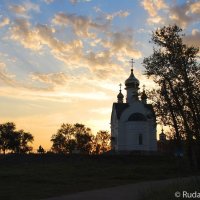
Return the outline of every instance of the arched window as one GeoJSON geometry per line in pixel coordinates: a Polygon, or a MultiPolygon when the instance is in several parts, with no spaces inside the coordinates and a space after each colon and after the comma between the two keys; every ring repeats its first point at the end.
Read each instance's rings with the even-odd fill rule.
{"type": "Polygon", "coordinates": [[[139,113],[134,113],[130,115],[128,119],[128,121],[146,121],[146,118],[143,114],[139,113]]]}
{"type": "Polygon", "coordinates": [[[143,135],[141,134],[140,133],[138,138],[139,142],[139,145],[142,145],[143,143],[143,135]]]}

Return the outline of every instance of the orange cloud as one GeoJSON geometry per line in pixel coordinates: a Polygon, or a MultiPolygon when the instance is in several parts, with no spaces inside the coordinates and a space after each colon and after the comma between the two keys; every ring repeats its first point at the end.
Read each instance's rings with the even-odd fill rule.
{"type": "Polygon", "coordinates": [[[10,22],[9,18],[6,17],[2,19],[0,23],[0,28],[5,26],[9,24],[10,22]]]}
{"type": "Polygon", "coordinates": [[[164,1],[165,0],[143,0],[142,3],[143,6],[145,10],[147,10],[148,13],[150,17],[156,17],[158,15],[158,11],[161,9],[164,9],[168,7],[164,1]]]}
{"type": "Polygon", "coordinates": [[[61,72],[57,73],[44,74],[38,73],[33,73],[30,75],[32,80],[34,80],[42,82],[49,84],[53,84],[60,85],[66,84],[66,82],[67,82],[69,78],[65,73],[61,72]]]}
{"type": "Polygon", "coordinates": [[[90,19],[88,17],[82,16],[80,16],[73,14],[59,13],[55,15],[52,21],[54,24],[58,25],[71,26],[76,36],[85,37],[95,38],[95,34],[91,32],[90,33],[90,29],[94,29],[104,31],[107,29],[107,24],[101,24],[94,22],[90,19]]]}

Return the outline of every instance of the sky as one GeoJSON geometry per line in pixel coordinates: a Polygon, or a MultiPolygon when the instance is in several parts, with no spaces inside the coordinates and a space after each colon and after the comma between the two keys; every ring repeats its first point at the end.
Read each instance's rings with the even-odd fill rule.
{"type": "Polygon", "coordinates": [[[110,130],[110,119],[112,103],[117,101],[116,97],[119,91],[119,83],[124,84],[130,73],[130,60],[134,58],[134,74],[140,81],[140,87],[145,84],[147,89],[155,87],[154,83],[143,75],[145,70],[142,64],[143,59],[152,54],[153,44],[149,43],[153,31],[162,26],[176,24],[180,26],[186,35],[183,40],[189,45],[200,46],[200,1],[165,0],[51,0],[0,0],[0,123],[15,122],[17,129],[23,129],[34,135],[34,150],[41,144],[46,150],[51,147],[50,139],[52,135],[56,133],[62,123],[82,123],[91,128],[94,134],[99,130],[110,130]]]}

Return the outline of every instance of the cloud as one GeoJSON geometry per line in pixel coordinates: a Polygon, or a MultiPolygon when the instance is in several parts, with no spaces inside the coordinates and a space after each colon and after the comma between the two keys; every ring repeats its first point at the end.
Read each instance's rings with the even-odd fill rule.
{"type": "Polygon", "coordinates": [[[33,3],[29,1],[28,1],[24,2],[24,3],[20,5],[14,4],[15,5],[10,5],[9,8],[12,12],[23,17],[28,18],[29,18],[28,13],[30,11],[40,12],[40,8],[38,4],[33,3]]]}
{"type": "Polygon", "coordinates": [[[196,21],[199,21],[200,19],[200,2],[194,2],[190,1],[192,2],[187,2],[184,4],[172,7],[170,7],[169,12],[169,18],[175,23],[184,28],[185,28],[190,24],[196,21]]]}
{"type": "Polygon", "coordinates": [[[159,10],[162,9],[166,8],[168,7],[164,1],[165,0],[143,0],[142,3],[143,6],[145,10],[147,10],[148,13],[150,17],[156,17],[158,13],[159,10]]]}
{"type": "Polygon", "coordinates": [[[38,81],[48,84],[62,85],[66,84],[66,83],[69,79],[69,78],[65,73],[61,72],[57,73],[53,73],[45,74],[37,73],[33,73],[30,75],[32,80],[37,81],[38,81]]]}
{"type": "Polygon", "coordinates": [[[141,4],[148,13],[149,17],[147,18],[147,22],[150,24],[176,24],[184,29],[192,23],[200,20],[200,2],[188,1],[182,4],[176,4],[168,5],[163,1],[165,0],[143,0],[141,4]]]}
{"type": "Polygon", "coordinates": [[[15,40],[21,43],[25,48],[29,48],[34,50],[38,50],[41,49],[41,45],[40,40],[38,36],[36,31],[35,30],[31,30],[31,24],[26,20],[28,19],[22,18],[17,18],[14,22],[13,26],[11,28],[11,39],[15,40]]]}
{"type": "Polygon", "coordinates": [[[29,79],[22,81],[24,82],[17,81],[15,75],[9,74],[6,70],[6,65],[0,61],[0,80],[1,84],[0,91],[1,95],[14,98],[26,100],[44,100],[60,102],[68,102],[76,99],[95,100],[99,101],[106,100],[110,99],[110,96],[105,92],[101,90],[97,90],[95,85],[93,85],[93,89],[91,91],[91,85],[89,86],[87,81],[83,83],[80,78],[72,78],[61,72],[59,73],[51,73],[47,74],[33,73],[28,76],[32,81],[29,79]],[[46,85],[41,85],[40,83],[44,83],[46,85]],[[80,86],[82,90],[80,91],[80,86]]]}
{"type": "Polygon", "coordinates": [[[82,1],[83,3],[86,2],[91,2],[93,0],[71,0],[69,1],[73,4],[81,3],[82,1]]]}
{"type": "Polygon", "coordinates": [[[119,17],[124,18],[130,15],[131,14],[127,11],[125,11],[121,10],[113,13],[106,13],[102,11],[99,7],[94,7],[94,9],[96,12],[101,14],[104,19],[109,20],[113,20],[115,17],[119,17]]]}
{"type": "Polygon", "coordinates": [[[40,12],[40,6],[39,5],[34,3],[30,1],[27,1],[23,3],[24,6],[27,11],[31,11],[31,10],[36,12],[40,12]]]}
{"type": "Polygon", "coordinates": [[[188,4],[184,4],[184,5],[172,7],[170,8],[169,17],[171,20],[172,21],[178,25],[182,27],[184,27],[189,26],[187,25],[193,21],[193,17],[190,15],[189,14],[190,5],[188,4]]]}
{"type": "Polygon", "coordinates": [[[108,14],[106,15],[106,19],[111,20],[116,17],[117,17],[117,16],[122,18],[125,17],[129,16],[131,14],[127,11],[120,11],[122,10],[119,11],[111,14],[108,14]]]}
{"type": "Polygon", "coordinates": [[[78,3],[78,0],[70,0],[71,3],[74,4],[78,3]]]}
{"type": "Polygon", "coordinates": [[[192,33],[191,35],[187,35],[183,38],[185,42],[189,45],[196,46],[196,47],[200,47],[200,31],[198,29],[194,29],[193,28],[192,33]]]}
{"type": "Polygon", "coordinates": [[[156,17],[151,17],[147,19],[148,24],[164,24],[164,19],[160,16],[154,16],[156,17]]]}
{"type": "MultiPolygon", "coordinates": [[[[9,87],[11,88],[15,88],[17,90],[25,90],[36,91],[51,91],[53,90],[52,86],[35,86],[30,83],[26,84],[28,83],[24,80],[25,81],[18,81],[16,80],[16,76],[13,74],[8,73],[5,63],[1,62],[0,63],[0,82],[4,85],[3,88],[9,87]]],[[[2,94],[3,96],[3,93],[2,94]]]]}
{"type": "Polygon", "coordinates": [[[95,34],[90,32],[91,29],[99,30],[101,31],[105,31],[107,28],[107,24],[101,24],[94,22],[90,19],[87,17],[83,16],[79,16],[75,14],[73,14],[59,13],[55,15],[52,21],[54,24],[58,25],[71,26],[75,34],[80,37],[90,37],[94,38],[95,36],[95,34]]]}
{"type": "Polygon", "coordinates": [[[104,42],[104,46],[108,48],[114,56],[114,54],[119,54],[119,56],[126,56],[138,59],[139,58],[141,57],[141,52],[137,50],[134,48],[135,44],[134,40],[133,39],[133,33],[131,30],[127,30],[123,32],[113,32],[109,34],[110,38],[109,40],[105,41],[104,42]]]}
{"type": "Polygon", "coordinates": [[[199,15],[200,13],[200,1],[196,2],[190,4],[190,9],[191,13],[194,13],[199,15]]]}
{"type": "MultiPolygon", "coordinates": [[[[56,33],[56,30],[50,26],[42,24],[37,24],[36,26],[32,26],[26,18],[17,18],[12,25],[10,31],[10,35],[12,39],[22,44],[26,48],[28,48],[34,51],[43,51],[45,46],[47,46],[54,57],[59,60],[65,63],[68,68],[73,70],[76,68],[84,68],[89,70],[89,74],[84,74],[89,77],[93,76],[100,79],[105,79],[112,75],[118,76],[121,73],[123,73],[123,69],[120,65],[115,63],[115,61],[119,62],[122,57],[131,57],[136,59],[141,57],[141,52],[135,49],[135,43],[133,39],[133,31],[129,30],[122,32],[104,32],[100,31],[101,34],[103,34],[102,38],[98,38],[99,29],[105,29],[99,25],[86,18],[81,18],[80,24],[86,23],[85,32],[83,26],[74,25],[77,29],[76,28],[76,32],[83,31],[82,33],[87,35],[93,33],[89,31],[90,27],[94,27],[98,30],[96,38],[87,38],[87,41],[83,40],[86,38],[78,38],[74,40],[68,42],[59,40],[55,37],[56,33]],[[102,50],[97,50],[93,49],[95,41],[102,47],[102,50]]],[[[67,24],[69,19],[66,15],[62,16],[57,22],[67,24]]],[[[77,18],[73,16],[71,20],[78,21],[79,17],[77,18]]]]}
{"type": "Polygon", "coordinates": [[[16,87],[11,87],[5,86],[7,87],[0,87],[0,91],[2,96],[12,97],[13,98],[25,100],[44,100],[56,102],[70,102],[74,100],[75,101],[82,99],[89,100],[95,100],[99,101],[106,100],[110,99],[110,95],[109,97],[106,93],[100,91],[94,92],[90,91],[86,92],[73,92],[73,90],[68,91],[60,90],[52,90],[54,91],[48,90],[40,90],[35,88],[34,90],[29,89],[31,88],[21,87],[22,88],[16,87]]]}
{"type": "Polygon", "coordinates": [[[16,87],[14,86],[18,85],[14,79],[13,79],[15,76],[11,74],[10,74],[7,72],[5,63],[1,62],[0,63],[0,81],[5,84],[8,85],[16,87]]]}
{"type": "Polygon", "coordinates": [[[2,19],[0,23],[0,28],[5,26],[9,24],[10,22],[9,18],[6,17],[2,19]]]}
{"type": "Polygon", "coordinates": [[[105,50],[97,52],[89,51],[83,59],[84,60],[85,58],[91,71],[97,77],[101,79],[106,79],[112,77],[110,76],[114,76],[116,77],[124,73],[124,71],[122,67],[118,64],[115,62],[121,62],[128,58],[134,58],[136,59],[141,58],[142,55],[140,51],[135,49],[135,43],[133,37],[133,33],[130,29],[122,32],[108,32],[107,34],[107,38],[97,40],[98,46],[102,45],[105,50]]]}
{"type": "Polygon", "coordinates": [[[44,0],[45,3],[49,4],[54,2],[54,0],[44,0]]]}
{"type": "Polygon", "coordinates": [[[54,34],[55,30],[52,28],[46,25],[39,24],[34,27],[32,27],[30,23],[24,18],[19,18],[17,19],[16,19],[14,24],[11,29],[11,39],[15,40],[19,42],[26,48],[33,49],[31,50],[37,51],[42,49],[44,45],[48,46],[52,52],[52,53],[59,54],[73,53],[76,49],[76,56],[82,47],[82,45],[81,41],[76,40],[69,43],[63,42],[55,38],[54,34]]]}
{"type": "Polygon", "coordinates": [[[24,15],[26,12],[26,10],[24,6],[20,5],[12,5],[8,8],[16,14],[24,15]]]}
{"type": "Polygon", "coordinates": [[[141,3],[144,8],[148,13],[149,14],[149,18],[147,20],[148,23],[151,24],[158,24],[163,23],[164,19],[158,14],[159,11],[163,9],[167,9],[168,7],[166,3],[165,4],[164,0],[143,0],[142,3],[141,3]]]}

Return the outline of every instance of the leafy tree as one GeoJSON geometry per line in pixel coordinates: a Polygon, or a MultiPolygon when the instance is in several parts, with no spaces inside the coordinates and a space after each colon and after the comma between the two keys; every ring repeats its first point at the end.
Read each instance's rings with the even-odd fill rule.
{"type": "Polygon", "coordinates": [[[90,154],[89,153],[91,152],[92,148],[92,136],[88,133],[80,133],[82,132],[76,134],[77,147],[77,151],[78,150],[82,153],[90,154]]]}
{"type": "Polygon", "coordinates": [[[53,141],[52,149],[54,152],[59,153],[65,153],[67,152],[66,147],[66,138],[63,134],[58,131],[57,134],[54,134],[51,139],[52,143],[53,141]]]}
{"type": "Polygon", "coordinates": [[[74,150],[76,149],[77,144],[75,139],[69,139],[67,143],[66,142],[66,146],[67,152],[71,154],[73,151],[74,150]]]}
{"type": "Polygon", "coordinates": [[[3,152],[5,154],[7,149],[8,151],[12,145],[11,144],[11,139],[14,134],[15,128],[16,128],[15,124],[11,122],[8,122],[4,124],[0,124],[0,148],[3,152]]]}
{"type": "Polygon", "coordinates": [[[5,155],[6,150],[9,150],[15,153],[26,153],[31,151],[32,149],[32,147],[27,144],[32,142],[34,138],[33,137],[30,133],[26,132],[23,130],[16,131],[16,127],[14,123],[10,122],[4,124],[0,124],[0,148],[3,152],[5,155]]]}
{"type": "Polygon", "coordinates": [[[28,132],[25,132],[24,130],[21,130],[17,131],[17,132],[20,138],[20,147],[19,145],[20,149],[19,148],[21,154],[22,153],[26,153],[32,151],[32,147],[28,145],[28,143],[32,143],[34,139],[32,135],[28,132]]]}
{"type": "Polygon", "coordinates": [[[76,123],[77,124],[71,125],[73,124],[62,124],[60,129],[57,132],[57,133],[52,136],[51,141],[53,142],[52,149],[54,152],[59,153],[72,153],[72,151],[76,149],[80,151],[82,153],[90,153],[91,149],[91,139],[92,137],[90,128],[85,127],[85,125],[76,123]]]}
{"type": "Polygon", "coordinates": [[[38,149],[37,150],[38,153],[40,154],[44,154],[45,152],[44,148],[40,145],[38,149]]]}
{"type": "Polygon", "coordinates": [[[157,97],[158,101],[154,101],[157,114],[163,120],[165,124],[170,126],[173,130],[177,146],[179,148],[181,144],[181,139],[185,139],[187,143],[187,151],[191,166],[193,167],[198,164],[200,166],[200,127],[200,90],[199,86],[200,80],[200,66],[197,61],[197,56],[199,49],[194,47],[189,47],[183,43],[183,33],[181,35],[182,29],[175,25],[157,29],[152,36],[152,41],[156,46],[153,51],[152,55],[144,59],[143,63],[146,69],[146,75],[153,78],[154,82],[160,86],[158,89],[153,91],[153,95],[157,97]]]}
{"type": "Polygon", "coordinates": [[[94,153],[96,154],[100,154],[105,152],[109,150],[110,150],[110,137],[111,137],[109,133],[107,132],[109,131],[105,131],[101,130],[96,134],[96,137],[94,139],[95,142],[94,143],[95,147],[94,145],[94,153]]]}
{"type": "Polygon", "coordinates": [[[76,145],[77,151],[78,149],[81,153],[85,153],[89,154],[91,152],[92,148],[92,140],[91,129],[82,124],[77,123],[75,124],[74,125],[74,130],[76,141],[76,145]]]}

